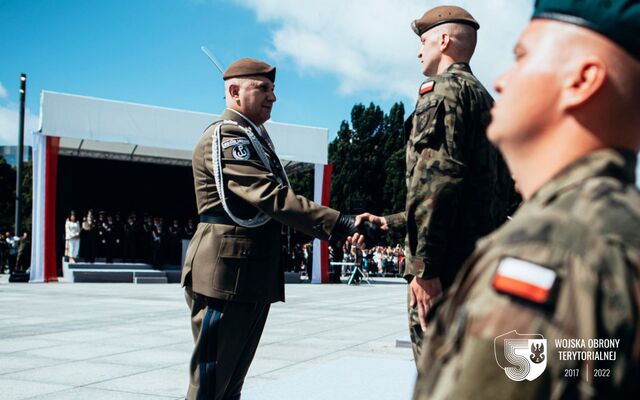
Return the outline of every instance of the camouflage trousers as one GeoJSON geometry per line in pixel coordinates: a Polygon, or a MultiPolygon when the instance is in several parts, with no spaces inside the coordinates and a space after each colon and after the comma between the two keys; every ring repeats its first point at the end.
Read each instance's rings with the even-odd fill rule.
{"type": "Polygon", "coordinates": [[[411,296],[410,285],[407,285],[407,303],[408,317],[410,337],[412,345],[414,360],[417,366],[420,357],[423,340],[423,331],[420,324],[417,307],[411,307],[411,296]]]}

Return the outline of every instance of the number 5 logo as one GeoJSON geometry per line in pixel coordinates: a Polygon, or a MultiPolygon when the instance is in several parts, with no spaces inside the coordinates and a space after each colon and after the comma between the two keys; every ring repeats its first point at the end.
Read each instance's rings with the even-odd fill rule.
{"type": "Polygon", "coordinates": [[[494,338],[494,353],[498,366],[503,369],[508,378],[515,381],[521,381],[525,379],[529,381],[533,381],[541,375],[546,368],[547,362],[547,341],[541,334],[520,334],[514,330],[494,338]]]}

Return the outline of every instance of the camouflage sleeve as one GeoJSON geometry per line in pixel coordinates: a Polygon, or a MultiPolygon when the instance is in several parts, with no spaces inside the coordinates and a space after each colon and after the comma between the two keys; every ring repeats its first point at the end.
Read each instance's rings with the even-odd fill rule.
{"type": "Polygon", "coordinates": [[[512,231],[510,237],[515,241],[497,246],[475,258],[475,262],[454,285],[440,304],[440,309],[430,312],[431,321],[425,335],[417,382],[414,391],[414,400],[441,398],[453,399],[464,398],[497,399],[583,398],[578,393],[590,393],[584,398],[630,398],[632,386],[637,384],[638,364],[638,294],[633,286],[638,280],[621,245],[592,236],[576,244],[576,237],[552,221],[554,217],[539,224],[512,231]],[[541,286],[545,275],[552,277],[548,291],[541,286]],[[576,247],[588,246],[589,252],[570,250],[576,247]],[[612,347],[602,347],[604,340],[610,341],[612,347]],[[598,348],[590,348],[588,343],[597,343],[598,348]],[[603,372],[598,377],[595,370],[603,372]],[[553,237],[557,242],[548,242],[553,237]]]}
{"type": "Polygon", "coordinates": [[[393,214],[384,216],[385,219],[390,230],[403,230],[406,226],[406,212],[400,212],[393,214]]]}
{"type": "Polygon", "coordinates": [[[296,194],[291,188],[280,183],[275,175],[265,167],[258,157],[255,149],[239,128],[228,128],[223,130],[221,139],[222,153],[221,162],[225,187],[231,194],[284,224],[311,236],[324,240],[328,239],[339,216],[339,212],[330,208],[322,206],[296,194]]]}
{"type": "Polygon", "coordinates": [[[407,192],[407,231],[412,252],[405,275],[412,275],[427,279],[438,277],[446,254],[445,249],[448,242],[456,239],[450,236],[461,193],[465,168],[465,161],[463,155],[465,134],[464,121],[462,121],[461,108],[451,97],[433,96],[433,98],[419,106],[414,117],[415,131],[408,143],[410,156],[416,158],[408,183],[407,192]]]}

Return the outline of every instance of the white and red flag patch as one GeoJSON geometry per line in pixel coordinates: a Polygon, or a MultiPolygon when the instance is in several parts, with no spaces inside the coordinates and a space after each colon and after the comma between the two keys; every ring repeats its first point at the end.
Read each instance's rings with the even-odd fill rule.
{"type": "Polygon", "coordinates": [[[550,293],[557,276],[556,272],[549,268],[526,261],[510,257],[501,260],[493,280],[493,285],[496,290],[537,303],[541,304],[545,303],[549,299],[550,293]]]}
{"type": "Polygon", "coordinates": [[[424,83],[420,86],[419,93],[421,95],[430,92],[434,89],[435,83],[435,81],[429,81],[424,83]]]}

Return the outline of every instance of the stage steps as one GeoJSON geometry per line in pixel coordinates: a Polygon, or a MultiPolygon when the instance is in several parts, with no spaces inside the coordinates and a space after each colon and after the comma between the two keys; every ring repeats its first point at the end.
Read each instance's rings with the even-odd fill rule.
{"type": "Polygon", "coordinates": [[[102,283],[128,283],[143,284],[160,283],[164,284],[169,283],[180,283],[180,266],[165,266],[161,269],[154,269],[152,265],[143,263],[125,263],[121,262],[107,263],[100,262],[94,263],[69,263],[63,260],[63,278],[65,282],[102,283]]]}

